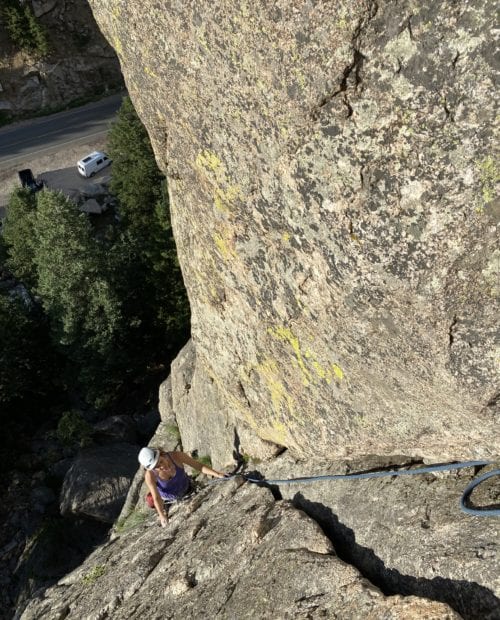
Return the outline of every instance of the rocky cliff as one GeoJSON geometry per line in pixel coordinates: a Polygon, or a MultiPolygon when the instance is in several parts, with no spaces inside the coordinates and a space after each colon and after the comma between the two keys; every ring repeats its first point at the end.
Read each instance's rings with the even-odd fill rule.
{"type": "MultiPolygon", "coordinates": [[[[97,21],[118,53],[129,91],[151,136],[158,161],[169,178],[173,225],[192,310],[193,340],[180,354],[159,394],[163,421],[152,443],[210,454],[216,468],[234,462],[270,477],[352,472],[427,461],[499,457],[498,352],[496,348],[499,282],[497,167],[494,147],[495,115],[492,2],[341,1],[213,2],[90,0],[97,21]]],[[[111,540],[54,587],[38,593],[19,615],[24,620],[62,618],[365,618],[500,619],[498,520],[460,514],[456,503],[473,470],[418,477],[266,488],[234,480],[204,488],[193,498],[172,509],[169,526],[162,530],[143,501],[142,472],[138,472],[111,540]]],[[[476,503],[499,504],[498,477],[474,494],[476,503]]]]}
{"type": "MultiPolygon", "coordinates": [[[[420,481],[406,479],[367,481],[355,483],[317,483],[294,486],[279,485],[267,488],[244,482],[240,477],[201,488],[195,496],[170,508],[168,526],[161,530],[155,513],[145,506],[140,488],[143,473],[139,471],[126,505],[109,541],[97,549],[82,565],[48,589],[41,588],[15,617],[24,620],[167,618],[267,619],[328,618],[343,620],[456,620],[498,620],[500,616],[500,572],[498,568],[498,524],[495,519],[472,518],[458,512],[457,498],[471,474],[422,477],[420,481]]],[[[382,465],[375,458],[362,462],[298,463],[284,455],[263,468],[268,475],[335,472],[382,465]]],[[[490,488],[490,502],[496,493],[490,488]]]]}
{"type": "Polygon", "coordinates": [[[497,332],[499,279],[498,204],[494,197],[498,174],[493,142],[495,114],[492,2],[373,2],[176,2],[137,4],[130,0],[90,2],[100,27],[118,53],[129,91],[151,137],[160,166],[168,176],[177,247],[190,299],[197,362],[219,391],[222,407],[216,414],[237,430],[251,430],[260,438],[288,448],[298,455],[404,454],[439,459],[498,456],[498,365],[497,332]]]}
{"type": "Polygon", "coordinates": [[[31,8],[35,21],[46,34],[49,52],[42,57],[33,51],[21,50],[8,34],[4,9],[10,4],[6,2],[0,8],[0,113],[4,118],[34,115],[46,110],[60,108],[72,102],[112,91],[122,86],[122,78],[116,54],[99,31],[86,0],[32,0],[20,4],[31,8]]]}

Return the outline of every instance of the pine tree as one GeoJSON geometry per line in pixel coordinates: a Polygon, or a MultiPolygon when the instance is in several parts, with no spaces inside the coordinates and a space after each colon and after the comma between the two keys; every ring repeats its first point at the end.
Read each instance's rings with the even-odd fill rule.
{"type": "Polygon", "coordinates": [[[109,152],[113,160],[112,190],[119,202],[120,234],[115,247],[116,254],[121,256],[122,266],[121,273],[125,276],[124,287],[132,280],[138,284],[132,294],[123,291],[127,299],[126,312],[139,327],[135,334],[148,343],[151,357],[163,357],[167,362],[169,356],[174,355],[189,337],[190,310],[179,264],[170,221],[167,183],[157,166],[147,133],[129,98],[125,98],[108,138],[109,152]]]}
{"type": "Polygon", "coordinates": [[[108,150],[113,162],[113,171],[110,190],[119,199],[120,209],[120,216],[129,230],[137,234],[150,229],[152,224],[151,219],[155,205],[162,196],[162,183],[164,177],[158,168],[146,130],[139,118],[129,98],[125,97],[118,113],[116,122],[112,126],[108,136],[108,150]]]}
{"type": "Polygon", "coordinates": [[[36,196],[28,190],[19,188],[12,193],[9,200],[6,217],[3,228],[3,243],[8,256],[6,260],[6,266],[15,276],[29,288],[33,288],[36,283],[36,266],[34,260],[34,249],[36,245],[36,237],[34,227],[34,220],[36,212],[36,196]]]}
{"type": "Polygon", "coordinates": [[[55,342],[77,368],[78,380],[84,391],[92,399],[103,396],[108,386],[117,381],[113,369],[116,365],[116,353],[120,350],[122,327],[121,304],[110,283],[105,247],[93,237],[88,217],[78,211],[75,205],[60,193],[45,191],[39,195],[35,227],[37,243],[34,253],[34,259],[37,267],[38,281],[36,291],[49,318],[55,342]]]}

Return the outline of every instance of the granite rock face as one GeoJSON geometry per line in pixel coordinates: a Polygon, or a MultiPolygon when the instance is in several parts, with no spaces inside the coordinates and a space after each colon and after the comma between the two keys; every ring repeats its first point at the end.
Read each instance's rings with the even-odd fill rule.
{"type": "Polygon", "coordinates": [[[90,448],[81,451],[64,478],[60,496],[60,508],[61,514],[88,517],[107,523],[114,523],[119,514],[137,470],[137,456],[139,448],[131,444],[122,443],[90,448]]]}
{"type": "Polygon", "coordinates": [[[415,620],[425,619],[456,620],[461,617],[446,604],[416,597],[385,596],[356,570],[338,558],[330,541],[315,522],[288,502],[276,502],[269,490],[248,485],[236,480],[203,490],[195,499],[172,508],[168,528],[160,529],[153,514],[132,525],[112,541],[98,549],[77,569],[31,600],[18,616],[24,620],[54,620],[58,618],[112,618],[116,620],[140,618],[270,618],[312,618],[415,620]]]}
{"type": "MultiPolygon", "coordinates": [[[[469,619],[496,620],[500,619],[500,539],[498,518],[472,517],[459,510],[459,500],[465,488],[474,477],[474,468],[467,468],[459,471],[365,480],[335,481],[278,485],[275,491],[316,520],[335,543],[336,549],[342,559],[357,568],[367,578],[387,593],[419,596],[445,602],[469,619]]],[[[396,469],[405,462],[400,457],[390,462],[377,457],[366,457],[360,462],[297,462],[287,454],[265,467],[265,477],[277,479],[306,476],[363,472],[390,466],[396,469]]],[[[499,505],[500,493],[498,478],[480,485],[473,495],[473,501],[479,506],[499,505]]]]}
{"type": "Polygon", "coordinates": [[[296,455],[407,454],[438,460],[498,455],[498,372],[499,204],[494,198],[498,172],[493,144],[495,113],[492,0],[474,0],[468,3],[364,0],[331,2],[187,2],[137,3],[127,0],[89,0],[98,23],[119,56],[128,90],[150,134],[159,164],[168,176],[175,236],[192,310],[192,330],[197,359],[216,385],[222,404],[263,439],[287,447],[296,455]]]}
{"type": "Polygon", "coordinates": [[[229,409],[215,379],[209,375],[203,365],[203,361],[198,358],[193,342],[189,341],[173,362],[171,368],[172,402],[172,412],[175,418],[184,451],[195,452],[200,456],[209,455],[213,466],[217,468],[231,467],[238,461],[252,457],[259,460],[268,460],[279,452],[280,448],[272,443],[260,440],[246,423],[229,409]]]}

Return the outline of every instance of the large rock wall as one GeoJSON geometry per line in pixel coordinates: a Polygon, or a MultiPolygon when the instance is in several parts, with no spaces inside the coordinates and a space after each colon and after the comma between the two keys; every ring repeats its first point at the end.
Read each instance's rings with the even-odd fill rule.
{"type": "Polygon", "coordinates": [[[149,132],[159,164],[168,176],[176,241],[192,309],[193,336],[197,358],[217,386],[226,409],[250,426],[262,438],[290,448],[297,455],[353,456],[367,453],[421,455],[434,459],[498,456],[498,354],[495,348],[499,293],[498,204],[494,199],[498,173],[493,146],[495,106],[492,32],[493,2],[344,1],[212,2],[133,2],[129,0],[90,0],[96,20],[119,55],[129,92],[149,132]]]}

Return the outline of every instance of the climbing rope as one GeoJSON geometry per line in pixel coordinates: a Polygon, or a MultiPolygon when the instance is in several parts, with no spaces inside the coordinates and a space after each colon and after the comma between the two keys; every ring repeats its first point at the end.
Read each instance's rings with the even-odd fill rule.
{"type": "MultiPolygon", "coordinates": [[[[228,475],[224,478],[211,481],[213,483],[224,482],[236,477],[241,476],[248,482],[263,485],[279,485],[310,483],[322,481],[347,480],[376,478],[380,478],[396,476],[407,476],[418,475],[440,471],[448,471],[471,467],[484,466],[494,464],[489,461],[470,461],[448,464],[432,465],[416,469],[400,470],[388,470],[363,473],[324,475],[283,479],[261,479],[253,478],[245,474],[234,474],[228,475]]],[[[500,509],[478,509],[467,506],[466,503],[473,490],[484,481],[489,478],[496,475],[500,475],[500,468],[486,473],[471,482],[464,491],[460,501],[460,509],[467,514],[475,516],[500,516],[500,509]]]]}

